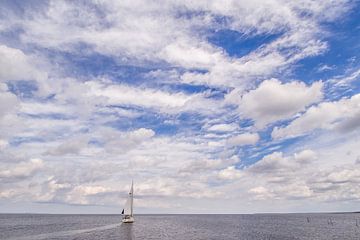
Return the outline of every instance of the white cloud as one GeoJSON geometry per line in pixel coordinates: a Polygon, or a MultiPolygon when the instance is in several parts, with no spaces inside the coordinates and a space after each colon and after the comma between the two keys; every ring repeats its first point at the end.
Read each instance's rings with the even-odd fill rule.
{"type": "Polygon", "coordinates": [[[39,71],[34,65],[34,59],[24,54],[21,50],[9,47],[5,45],[0,45],[0,81],[21,80],[32,80],[43,79],[47,77],[46,73],[39,71]]]}
{"type": "Polygon", "coordinates": [[[359,174],[357,159],[359,152],[353,147],[358,143],[358,139],[347,139],[346,141],[334,146],[334,145],[318,148],[317,151],[306,149],[287,156],[281,152],[274,152],[264,157],[253,165],[238,171],[237,180],[233,183],[233,187],[237,186],[240,189],[246,189],[248,194],[247,197],[252,197],[254,200],[267,202],[268,200],[273,199],[280,201],[285,199],[290,200],[305,201],[309,199],[319,205],[326,201],[335,201],[339,202],[360,199],[358,192],[359,174]]]}
{"type": "Polygon", "coordinates": [[[259,140],[259,135],[256,133],[246,133],[231,137],[227,139],[227,145],[230,146],[237,146],[248,145],[252,145],[258,142],[259,140]]]}
{"type": "Polygon", "coordinates": [[[345,75],[337,76],[335,78],[328,80],[336,86],[347,85],[355,81],[359,80],[360,74],[360,69],[356,69],[356,70],[351,72],[349,75],[345,75]]]}
{"type": "MultiPolygon", "coordinates": [[[[193,137],[190,139],[178,137],[154,137],[150,130],[143,129],[124,134],[130,139],[130,135],[136,139],[147,137],[148,139],[115,156],[108,151],[85,157],[88,161],[76,161],[81,156],[55,156],[57,160],[52,160],[51,171],[47,170],[47,174],[56,175],[58,180],[51,184],[54,191],[43,191],[32,189],[31,196],[39,201],[55,201],[67,203],[86,204],[104,204],[117,202],[120,197],[113,192],[123,192],[129,184],[128,179],[133,177],[136,181],[136,194],[142,198],[162,202],[167,206],[175,198],[184,210],[189,207],[184,199],[208,199],[228,198],[232,201],[238,202],[240,197],[241,203],[250,204],[247,199],[266,202],[270,199],[284,200],[295,199],[299,201],[310,199],[318,204],[327,200],[345,201],[350,198],[356,198],[357,194],[348,190],[352,188],[357,189],[358,174],[354,165],[359,153],[355,152],[348,156],[354,163],[348,162],[339,163],[333,162],[355,146],[347,143],[348,149],[331,150],[332,159],[323,154],[329,150],[324,148],[321,152],[305,150],[289,155],[279,152],[268,155],[250,167],[240,169],[235,166],[239,164],[239,159],[209,159],[209,147],[193,137]],[[216,182],[219,187],[209,187],[208,182],[216,182]],[[76,169],[69,174],[68,168],[76,169]],[[328,161],[329,166],[321,164],[328,161]],[[86,188],[90,186],[95,188],[86,188]]],[[[27,191],[9,187],[6,196],[16,196],[16,192],[20,192],[24,195],[31,193],[27,191]]],[[[109,131],[108,139],[119,139],[113,131],[109,131]]],[[[117,143],[116,145],[120,150],[123,145],[117,143]]],[[[38,148],[44,148],[44,144],[38,144],[38,148]]],[[[141,202],[144,207],[152,207],[141,202]]],[[[260,209],[265,209],[261,204],[260,209]]]]}
{"type": "Polygon", "coordinates": [[[334,66],[330,66],[326,64],[321,64],[317,70],[319,72],[324,72],[330,70],[332,70],[336,67],[334,66]]]}
{"type": "Polygon", "coordinates": [[[22,113],[34,115],[47,114],[55,114],[72,115],[75,113],[70,111],[72,110],[58,103],[53,103],[49,102],[43,103],[31,101],[32,102],[26,101],[22,101],[20,104],[20,109],[18,110],[22,113]]]}
{"type": "Polygon", "coordinates": [[[189,173],[194,174],[201,172],[219,170],[225,168],[226,168],[230,165],[235,164],[237,164],[241,161],[235,156],[231,156],[233,157],[222,159],[198,159],[191,161],[186,165],[179,170],[179,173],[183,174],[188,175],[189,173]]]}
{"type": "MultiPolygon", "coordinates": [[[[85,127],[84,123],[78,120],[71,119],[41,118],[30,118],[25,117],[17,119],[17,121],[20,121],[19,125],[15,127],[18,132],[12,136],[23,137],[28,137],[32,138],[41,137],[50,140],[64,136],[68,136],[74,133],[77,133],[84,129],[85,127]]],[[[12,119],[6,120],[10,122],[12,119]]]]}
{"type": "Polygon", "coordinates": [[[172,44],[167,45],[160,54],[170,63],[174,64],[176,66],[181,66],[187,68],[193,68],[208,69],[212,67],[217,63],[226,61],[226,57],[222,53],[222,52],[216,49],[205,43],[200,43],[199,46],[194,46],[194,39],[189,39],[189,41],[181,41],[183,42],[178,41],[172,44]]]}
{"type": "Polygon", "coordinates": [[[71,139],[67,139],[55,148],[48,151],[47,150],[47,154],[60,156],[64,156],[68,154],[80,154],[81,150],[87,147],[88,141],[89,141],[89,137],[87,136],[78,136],[80,137],[75,137],[71,139]]]}
{"type": "Polygon", "coordinates": [[[211,126],[206,130],[210,131],[215,132],[232,132],[238,129],[238,125],[236,124],[216,124],[211,126]]]}
{"type": "Polygon", "coordinates": [[[310,3],[277,1],[273,0],[265,3],[257,1],[251,3],[228,1],[224,3],[202,1],[195,3],[187,1],[183,2],[151,3],[140,1],[136,2],[119,2],[107,1],[83,4],[74,2],[62,2],[52,1],[41,11],[27,11],[23,21],[7,11],[7,26],[22,26],[24,31],[21,35],[22,42],[35,44],[43,47],[65,51],[76,52],[78,43],[87,44],[91,50],[99,53],[116,57],[121,62],[126,63],[147,64],[152,61],[163,62],[191,69],[196,68],[206,69],[210,72],[203,74],[193,74],[186,71],[182,79],[186,82],[194,82],[213,85],[242,86],[255,77],[265,77],[298,60],[321,53],[328,47],[319,37],[323,30],[318,26],[320,22],[334,20],[348,9],[346,1],[335,2],[321,1],[316,5],[310,3]],[[229,57],[221,48],[213,46],[207,42],[203,35],[210,25],[214,30],[231,29],[249,36],[260,34],[284,33],[272,42],[264,45],[246,56],[239,58],[229,57]],[[194,14],[190,17],[182,17],[181,14],[184,9],[202,14],[194,14]],[[218,22],[217,16],[222,16],[230,20],[222,23],[218,22]],[[306,18],[300,17],[303,12],[308,13],[306,18]],[[88,7],[92,4],[96,6],[88,7]]]}
{"type": "Polygon", "coordinates": [[[148,139],[154,136],[155,134],[155,132],[151,129],[141,128],[134,131],[129,134],[129,138],[134,140],[136,141],[146,139],[148,139]]]}
{"type": "Polygon", "coordinates": [[[235,168],[235,166],[230,166],[226,168],[220,171],[219,170],[218,176],[220,179],[229,180],[233,180],[241,177],[242,176],[242,171],[235,168]]]}
{"type": "Polygon", "coordinates": [[[0,119],[6,115],[7,114],[13,112],[15,112],[18,104],[19,104],[19,101],[15,95],[9,91],[8,90],[7,85],[3,83],[0,83],[0,119]]]}
{"type": "Polygon", "coordinates": [[[204,183],[196,182],[191,183],[187,181],[182,184],[178,184],[176,179],[160,177],[155,177],[157,178],[150,179],[138,184],[136,189],[139,195],[144,196],[148,195],[149,197],[153,196],[172,197],[177,196],[175,197],[198,199],[209,198],[219,196],[219,193],[214,190],[206,189],[206,185],[204,183]],[[204,190],[201,191],[196,191],[200,188],[204,190]]]}
{"type": "Polygon", "coordinates": [[[289,174],[289,172],[294,171],[300,167],[309,164],[316,159],[316,155],[313,151],[309,150],[303,150],[302,152],[295,154],[292,158],[283,156],[283,153],[279,152],[275,152],[268,155],[248,168],[248,171],[255,172],[261,174],[269,174],[269,173],[273,176],[285,174],[289,174]]]}
{"type": "Polygon", "coordinates": [[[2,139],[0,139],[0,151],[1,151],[7,147],[8,146],[8,142],[6,140],[2,139]]]}
{"type": "Polygon", "coordinates": [[[155,132],[151,129],[142,128],[131,131],[125,132],[116,131],[115,129],[111,128],[100,128],[95,132],[94,137],[98,136],[98,140],[104,143],[107,151],[114,153],[125,152],[138,147],[143,143],[149,140],[155,136],[155,132]]]}
{"type": "Polygon", "coordinates": [[[175,93],[173,94],[154,89],[149,89],[132,87],[124,85],[113,85],[105,86],[101,84],[94,82],[87,82],[86,85],[91,89],[89,94],[100,97],[106,97],[108,104],[113,104],[136,105],[145,107],[168,108],[178,108],[184,106],[192,97],[181,93],[175,93]]]}
{"type": "Polygon", "coordinates": [[[173,93],[151,88],[147,88],[135,87],[122,84],[105,84],[94,81],[90,81],[85,84],[87,88],[87,98],[96,97],[102,100],[102,105],[114,105],[137,106],[156,110],[163,113],[174,114],[181,112],[196,112],[204,114],[217,113],[224,110],[218,106],[221,106],[221,102],[215,100],[207,99],[203,93],[195,94],[187,94],[180,92],[173,93]],[[219,107],[215,108],[215,106],[219,107]]]}
{"type": "Polygon", "coordinates": [[[358,94],[348,98],[343,98],[338,101],[330,102],[325,102],[318,104],[320,105],[310,107],[305,113],[297,118],[293,121],[287,126],[283,127],[275,127],[272,133],[272,137],[276,139],[283,138],[295,137],[307,134],[316,129],[325,129],[329,130],[336,129],[342,131],[342,132],[351,131],[359,127],[359,114],[360,95],[358,94]]]}
{"type": "MultiPolygon", "coordinates": [[[[230,210],[261,211],[267,204],[257,205],[248,199],[267,200],[309,199],[316,201],[359,199],[358,172],[351,162],[359,161],[358,142],[346,143],[346,148],[328,149],[316,151],[293,148],[294,154],[276,152],[266,156],[250,167],[240,161],[235,148],[227,147],[257,144],[260,138],[257,133],[238,133],[257,131],[252,127],[242,129],[237,113],[228,110],[238,106],[243,118],[252,118],[258,128],[279,120],[292,118],[322,98],[322,82],[316,82],[309,86],[297,81],[282,84],[277,80],[263,80],[292,70],[293,64],[306,57],[320,54],[330,47],[323,39],[322,21],[333,21],[348,8],[345,1],[270,1],[245,2],[237,1],[185,1],[155,2],[135,1],[69,2],[51,1],[47,4],[26,10],[21,17],[10,9],[1,13],[0,31],[10,31],[19,38],[17,44],[22,50],[0,45],[0,81],[36,79],[39,90],[32,99],[17,98],[4,84],[0,85],[0,135],[1,161],[5,163],[0,169],[0,177],[8,184],[0,186],[0,197],[26,201],[44,201],[77,204],[119,204],[122,195],[128,189],[129,179],[135,178],[139,205],[150,209],[155,203],[160,207],[181,208],[181,212],[194,210],[194,202],[198,198],[198,206],[212,212],[218,204],[230,210]],[[78,76],[76,57],[90,61],[95,54],[105,55],[118,65],[152,69],[151,73],[141,75],[139,79],[126,78],[126,85],[111,70],[108,77],[101,78],[78,76]],[[273,40],[265,43],[243,56],[230,56],[224,49],[209,43],[210,34],[224,29],[236,31],[246,38],[276,34],[273,40]],[[157,134],[135,117],[146,115],[149,111],[157,115],[162,123],[176,125],[177,134],[157,134]],[[233,89],[224,99],[211,96],[213,89],[191,94],[181,91],[183,84],[221,86],[220,92],[233,89]],[[50,56],[49,63],[55,71],[41,71],[38,60],[50,56]],[[130,127],[121,131],[108,126],[115,124],[121,122],[130,127]],[[40,155],[44,161],[34,160],[21,162],[17,159],[32,159],[40,155]],[[259,83],[259,87],[246,93],[255,83],[259,83]],[[66,52],[75,57],[68,61],[66,52]],[[112,107],[108,105],[120,105],[125,108],[112,107]],[[202,131],[197,131],[198,126],[203,126],[202,131]],[[229,204],[223,205],[224,197],[229,204]],[[21,29],[18,34],[12,29],[21,29]],[[71,64],[71,72],[66,67],[71,64]],[[41,174],[34,174],[41,169],[41,174]]],[[[279,128],[274,130],[273,137],[278,138],[307,133],[315,128],[334,129],[341,133],[350,132],[359,126],[358,102],[354,100],[343,100],[348,107],[334,107],[337,113],[315,117],[312,127],[290,127],[311,111],[320,111],[321,104],[311,108],[289,125],[289,129],[279,128]]],[[[359,77],[356,72],[346,82],[350,83],[359,77]]],[[[332,111],[332,107],[324,107],[326,111],[332,111]]],[[[265,150],[273,151],[279,145],[265,150]]]]}
{"type": "MultiPolygon", "coordinates": [[[[314,82],[310,87],[301,82],[280,83],[278,80],[274,79],[271,80],[267,80],[263,82],[255,89],[250,91],[244,95],[242,97],[240,102],[233,101],[233,103],[239,104],[239,110],[245,118],[251,118],[255,120],[256,126],[263,127],[267,124],[271,123],[275,121],[290,118],[299,112],[305,110],[305,107],[313,103],[320,101],[322,97],[322,82],[314,82]]],[[[227,100],[230,101],[236,99],[233,95],[232,98],[227,100]]]]}
{"type": "Polygon", "coordinates": [[[17,133],[22,130],[23,123],[17,115],[17,112],[19,108],[20,102],[16,95],[10,92],[6,84],[0,82],[0,139],[2,138],[3,141],[9,142],[9,138],[17,133]]]}
{"type": "Polygon", "coordinates": [[[96,129],[93,129],[91,133],[72,133],[71,137],[66,134],[60,138],[54,138],[52,142],[47,146],[47,150],[42,152],[47,156],[60,157],[90,157],[107,152],[110,154],[124,153],[133,149],[141,146],[144,142],[148,141],[155,136],[155,132],[151,129],[141,128],[131,131],[121,131],[108,127],[101,127],[96,129]],[[91,140],[96,142],[97,144],[91,144],[91,140]]]}
{"type": "Polygon", "coordinates": [[[264,187],[263,186],[259,186],[249,189],[249,193],[255,196],[255,200],[264,200],[275,197],[274,196],[274,194],[270,191],[264,187]]]}
{"type": "Polygon", "coordinates": [[[43,168],[44,166],[43,160],[41,159],[34,158],[26,162],[21,162],[17,164],[9,164],[8,166],[4,165],[3,165],[1,170],[0,168],[0,178],[21,178],[28,177],[35,173],[37,171],[43,168]]]}
{"type": "Polygon", "coordinates": [[[89,196],[94,195],[101,193],[105,193],[113,190],[110,189],[102,186],[92,186],[80,185],[75,187],[72,190],[66,194],[64,201],[71,204],[81,204],[85,205],[91,203],[88,198],[89,196]]]}

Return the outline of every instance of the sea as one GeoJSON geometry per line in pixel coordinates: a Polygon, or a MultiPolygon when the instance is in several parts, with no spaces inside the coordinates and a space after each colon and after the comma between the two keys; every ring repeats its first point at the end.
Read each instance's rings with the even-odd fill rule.
{"type": "Polygon", "coordinates": [[[313,214],[251,214],[229,215],[135,215],[135,222],[131,224],[121,223],[121,215],[62,215],[40,214],[0,214],[0,240],[38,240],[42,239],[51,240],[57,239],[96,240],[116,240],[153,239],[160,240],[167,239],[172,240],[211,239],[215,240],[222,239],[251,240],[270,240],[307,239],[316,240],[320,239],[329,240],[337,239],[341,240],[350,239],[360,239],[360,213],[313,214]]]}

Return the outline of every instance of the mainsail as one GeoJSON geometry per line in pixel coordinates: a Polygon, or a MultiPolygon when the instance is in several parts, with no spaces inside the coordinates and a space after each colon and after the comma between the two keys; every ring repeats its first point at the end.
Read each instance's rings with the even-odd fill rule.
{"type": "Polygon", "coordinates": [[[128,217],[133,217],[133,182],[132,182],[130,191],[127,199],[123,210],[122,209],[122,213],[126,219],[128,217]]]}

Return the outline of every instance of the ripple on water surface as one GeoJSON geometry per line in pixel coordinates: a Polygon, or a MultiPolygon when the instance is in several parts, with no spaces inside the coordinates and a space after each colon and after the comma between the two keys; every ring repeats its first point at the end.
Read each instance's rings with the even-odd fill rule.
{"type": "Polygon", "coordinates": [[[360,239],[360,214],[265,214],[243,215],[137,215],[135,224],[121,224],[121,215],[50,215],[28,214],[0,214],[0,239],[9,240],[68,239],[88,240],[93,239],[105,240],[118,239],[169,239],[173,240],[192,239],[240,239],[251,240],[272,239],[276,240],[297,239],[309,239],[313,240],[322,239],[360,239]]]}

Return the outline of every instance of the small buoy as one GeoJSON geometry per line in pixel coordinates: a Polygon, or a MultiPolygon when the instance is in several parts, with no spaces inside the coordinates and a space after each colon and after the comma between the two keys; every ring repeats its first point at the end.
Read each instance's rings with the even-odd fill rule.
{"type": "Polygon", "coordinates": [[[328,225],[333,225],[333,223],[332,218],[329,218],[328,221],[328,225]]]}

